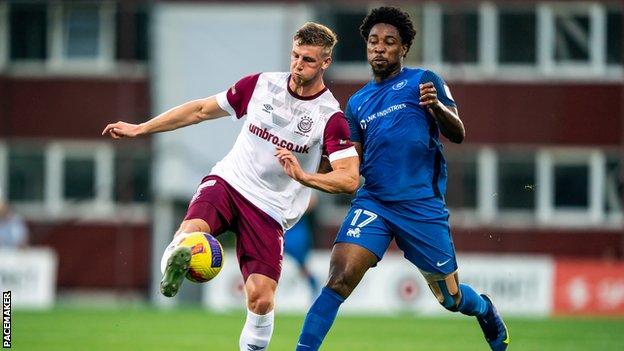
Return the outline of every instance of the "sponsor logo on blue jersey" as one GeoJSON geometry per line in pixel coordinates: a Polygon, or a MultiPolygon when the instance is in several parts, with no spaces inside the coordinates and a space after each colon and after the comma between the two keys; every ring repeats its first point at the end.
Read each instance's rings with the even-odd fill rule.
{"type": "Polygon", "coordinates": [[[407,108],[407,105],[404,103],[399,103],[401,104],[396,104],[389,107],[381,111],[379,111],[370,115],[364,119],[360,120],[360,125],[362,130],[366,129],[368,123],[374,120],[379,117],[384,117],[393,112],[401,110],[407,108]]]}

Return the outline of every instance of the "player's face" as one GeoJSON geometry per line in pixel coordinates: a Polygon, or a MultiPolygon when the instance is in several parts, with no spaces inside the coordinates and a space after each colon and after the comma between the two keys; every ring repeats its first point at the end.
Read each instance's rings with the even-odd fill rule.
{"type": "Polygon", "coordinates": [[[379,23],[372,27],[367,40],[367,59],[375,75],[387,76],[400,69],[402,65],[402,59],[407,51],[406,47],[402,44],[400,35],[396,27],[389,24],[379,23]]]}
{"type": "Polygon", "coordinates": [[[300,45],[294,40],[291,56],[290,74],[297,85],[302,86],[307,85],[319,78],[329,66],[331,62],[331,56],[327,55],[324,48],[320,46],[300,45]]]}

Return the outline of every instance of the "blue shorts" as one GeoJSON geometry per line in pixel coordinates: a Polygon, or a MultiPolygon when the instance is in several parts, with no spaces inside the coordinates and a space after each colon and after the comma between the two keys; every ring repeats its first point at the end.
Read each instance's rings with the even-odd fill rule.
{"type": "Polygon", "coordinates": [[[285,232],[284,239],[284,252],[297,261],[299,265],[303,266],[304,265],[310,250],[311,242],[311,236],[309,222],[307,216],[305,215],[295,224],[296,225],[285,232]]]}
{"type": "Polygon", "coordinates": [[[373,253],[381,260],[393,237],[399,248],[404,252],[404,256],[422,271],[437,274],[449,274],[457,270],[457,263],[448,220],[449,215],[442,198],[437,198],[396,202],[384,202],[361,196],[353,200],[352,205],[338,233],[335,243],[350,243],[358,245],[367,249],[373,253]]]}

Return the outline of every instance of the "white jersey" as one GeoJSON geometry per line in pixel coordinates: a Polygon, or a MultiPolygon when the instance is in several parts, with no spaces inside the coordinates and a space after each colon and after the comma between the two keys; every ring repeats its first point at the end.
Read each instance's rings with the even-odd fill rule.
{"type": "Polygon", "coordinates": [[[345,157],[358,156],[350,141],[347,122],[336,100],[329,90],[325,89],[314,96],[300,97],[289,88],[290,73],[265,73],[249,76],[242,79],[229,89],[217,95],[217,101],[221,108],[237,119],[247,116],[242,129],[231,151],[213,167],[210,174],[220,176],[254,205],[272,217],[286,229],[292,227],[300,218],[306,210],[311,196],[311,189],[290,178],[284,171],[275,155],[277,146],[293,151],[305,173],[315,173],[319,166],[321,157],[326,154],[331,162],[345,157]]]}

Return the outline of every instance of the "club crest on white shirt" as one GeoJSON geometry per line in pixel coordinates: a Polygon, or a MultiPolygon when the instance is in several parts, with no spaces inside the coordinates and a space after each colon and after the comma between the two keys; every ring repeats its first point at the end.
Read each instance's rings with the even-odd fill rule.
{"type": "Polygon", "coordinates": [[[313,123],[312,119],[308,116],[303,116],[302,118],[297,125],[298,130],[303,133],[307,133],[311,131],[313,123]]]}

